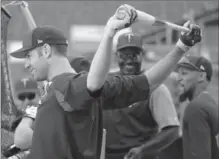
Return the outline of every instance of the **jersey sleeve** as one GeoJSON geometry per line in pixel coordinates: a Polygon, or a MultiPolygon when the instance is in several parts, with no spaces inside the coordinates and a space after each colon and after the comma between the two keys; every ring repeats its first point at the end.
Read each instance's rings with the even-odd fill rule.
{"type": "Polygon", "coordinates": [[[157,123],[160,130],[168,126],[179,126],[179,122],[174,104],[170,93],[168,89],[165,85],[160,85],[152,94],[150,100],[150,107],[152,114],[154,118],[157,123]]]}

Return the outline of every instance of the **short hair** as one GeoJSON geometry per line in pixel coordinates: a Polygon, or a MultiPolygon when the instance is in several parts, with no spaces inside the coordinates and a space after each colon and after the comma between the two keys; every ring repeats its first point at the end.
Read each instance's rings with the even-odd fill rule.
{"type": "Polygon", "coordinates": [[[64,56],[67,57],[67,53],[68,47],[67,45],[51,45],[56,51],[58,55],[64,56]]]}

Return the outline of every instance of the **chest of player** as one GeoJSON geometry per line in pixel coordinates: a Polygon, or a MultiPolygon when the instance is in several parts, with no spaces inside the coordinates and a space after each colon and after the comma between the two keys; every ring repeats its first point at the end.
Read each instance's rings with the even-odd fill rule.
{"type": "Polygon", "coordinates": [[[65,111],[60,104],[54,91],[50,91],[47,95],[42,101],[38,109],[37,115],[35,123],[36,127],[36,134],[45,134],[43,137],[45,141],[48,140],[48,143],[53,143],[58,138],[60,142],[59,145],[66,148],[68,141],[69,135],[75,139],[80,149],[84,150],[88,147],[86,146],[91,144],[91,139],[94,138],[93,134],[99,129],[100,123],[98,122],[100,117],[100,112],[95,102],[91,103],[89,107],[84,107],[87,109],[74,110],[69,112],[65,111]],[[80,138],[83,136],[87,136],[87,138],[80,138]],[[68,130],[65,128],[68,127],[68,130]],[[74,134],[74,136],[71,135],[74,134]]]}
{"type": "Polygon", "coordinates": [[[118,124],[131,126],[130,125],[136,125],[136,123],[144,125],[153,126],[155,125],[155,121],[153,119],[151,111],[149,106],[149,102],[147,101],[143,101],[141,102],[135,103],[127,107],[121,109],[109,110],[104,111],[104,116],[103,114],[104,121],[104,125],[111,125],[118,124]]]}

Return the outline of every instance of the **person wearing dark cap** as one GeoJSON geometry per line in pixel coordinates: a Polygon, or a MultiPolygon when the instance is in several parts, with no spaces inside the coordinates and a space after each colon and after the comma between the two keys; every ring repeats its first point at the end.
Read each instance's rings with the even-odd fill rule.
{"type": "Polygon", "coordinates": [[[37,82],[29,78],[22,78],[22,79],[16,82],[15,87],[15,93],[18,100],[19,98],[19,103],[17,107],[18,107],[19,110],[25,110],[28,105],[36,105],[38,104],[39,96],[39,92],[37,84],[37,82]]]}
{"type": "Polygon", "coordinates": [[[80,57],[73,58],[70,62],[70,66],[71,64],[72,68],[74,68],[77,73],[82,72],[80,71],[85,71],[89,72],[90,66],[90,61],[86,58],[82,56],[80,57]]]}
{"type": "Polygon", "coordinates": [[[14,133],[14,143],[12,147],[17,149],[18,150],[16,154],[11,153],[15,156],[14,157],[24,155],[22,156],[27,156],[26,151],[22,151],[28,149],[31,147],[33,132],[33,126],[35,118],[37,112],[37,108],[40,97],[37,82],[29,78],[24,78],[20,80],[15,84],[15,91],[16,95],[20,102],[19,106],[17,106],[18,108],[21,112],[20,116],[19,116],[13,121],[12,126],[12,130],[14,133]]]}
{"type": "MultiPolygon", "coordinates": [[[[139,149],[143,144],[147,147],[144,151],[145,153],[142,157],[149,159],[155,159],[163,148],[169,146],[172,142],[178,138],[179,127],[179,123],[174,105],[172,100],[171,95],[167,87],[163,84],[151,93],[149,100],[139,102],[129,106],[128,108],[124,108],[119,110],[105,110],[103,114],[103,121],[104,127],[107,131],[106,142],[106,159],[122,159],[127,153],[133,149],[139,149]],[[153,154],[147,152],[154,148],[153,154]]],[[[110,75],[138,75],[143,74],[144,71],[141,66],[142,65],[143,51],[143,40],[141,36],[134,33],[131,32],[127,33],[121,34],[118,38],[116,49],[116,60],[119,67],[119,71],[110,75]]],[[[105,104],[111,105],[110,101],[105,104]]]]}
{"type": "MultiPolygon", "coordinates": [[[[88,74],[84,73],[76,73],[70,64],[66,56],[67,48],[68,44],[66,39],[62,32],[58,29],[53,27],[37,27],[26,35],[26,39],[23,44],[27,48],[23,48],[11,54],[12,56],[20,58],[25,58],[25,65],[30,71],[34,78],[38,81],[47,80],[50,84],[47,95],[42,98],[39,106],[37,112],[31,150],[29,159],[64,159],[68,158],[81,159],[100,159],[102,136],[102,103],[108,99],[117,103],[118,108],[125,107],[131,104],[148,98],[150,92],[148,82],[146,76],[122,77],[114,77],[107,79],[106,77],[109,71],[110,59],[98,58],[98,54],[111,54],[112,40],[117,31],[129,26],[135,21],[137,14],[135,9],[131,7],[130,11],[133,16],[127,16],[123,19],[118,19],[116,14],[110,17],[104,30],[104,34],[97,51],[95,59],[92,64],[88,74]],[[121,100],[126,104],[123,105],[118,104],[121,100]]],[[[149,79],[153,79],[152,87],[158,86],[171,71],[171,67],[177,64],[177,63],[183,55],[190,47],[184,43],[188,43],[192,46],[196,43],[201,41],[200,30],[199,26],[192,26],[191,32],[182,36],[186,38],[179,42],[177,47],[170,53],[175,56],[169,56],[156,67],[160,69],[162,63],[171,62],[161,69],[164,73],[158,74],[154,73],[147,75],[149,79]]]]}
{"type": "Polygon", "coordinates": [[[183,99],[189,99],[189,103],[184,112],[183,121],[183,137],[183,159],[219,159],[219,148],[217,147],[216,136],[219,132],[219,107],[216,102],[206,89],[211,81],[213,72],[211,62],[205,58],[201,56],[187,56],[180,61],[178,65],[178,79],[180,83],[181,91],[183,99]]]}

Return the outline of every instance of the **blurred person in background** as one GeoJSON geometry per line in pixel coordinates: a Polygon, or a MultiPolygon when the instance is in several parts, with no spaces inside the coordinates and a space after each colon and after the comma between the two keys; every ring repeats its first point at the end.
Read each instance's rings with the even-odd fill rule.
{"type": "Polygon", "coordinates": [[[14,144],[7,148],[5,152],[5,156],[12,158],[21,158],[23,159],[27,157],[28,151],[25,150],[27,150],[31,147],[33,132],[34,122],[37,111],[37,107],[40,99],[40,91],[39,93],[37,82],[29,78],[24,78],[20,80],[15,84],[15,89],[16,95],[19,100],[19,105],[18,103],[17,107],[20,113],[17,117],[12,123],[11,129],[14,133],[14,144]]]}
{"type": "Polygon", "coordinates": [[[71,61],[70,59],[70,64],[72,68],[74,68],[77,73],[82,72],[80,71],[84,71],[89,72],[90,65],[90,61],[86,58],[82,56],[81,57],[77,57],[72,59],[71,61]]]}
{"type": "Polygon", "coordinates": [[[180,61],[178,65],[178,78],[181,90],[181,97],[180,97],[182,101],[188,99],[190,103],[186,106],[183,117],[183,123],[182,127],[183,131],[182,135],[183,141],[183,159],[219,159],[219,149],[217,145],[216,136],[219,132],[219,107],[213,98],[208,91],[208,86],[211,81],[213,72],[212,66],[211,62],[207,59],[201,56],[187,56],[180,61]]]}
{"type": "Polygon", "coordinates": [[[38,104],[39,98],[40,96],[38,88],[37,82],[33,80],[30,78],[22,78],[22,79],[18,81],[15,85],[15,91],[17,99],[19,99],[19,101],[17,105],[17,108],[22,111],[24,111],[28,105],[34,105],[38,104]]]}
{"type": "Polygon", "coordinates": [[[170,145],[161,151],[159,155],[159,159],[181,159],[183,158],[182,139],[182,120],[184,108],[185,104],[188,104],[183,102],[185,101],[181,101],[180,97],[180,93],[179,82],[177,79],[178,73],[174,71],[170,75],[165,81],[164,83],[168,88],[171,93],[174,105],[175,106],[178,118],[179,122],[180,120],[179,138],[178,138],[170,145]]]}
{"type": "MultiPolygon", "coordinates": [[[[126,154],[131,152],[136,149],[140,151],[142,144],[145,147],[144,152],[144,156],[148,159],[153,159],[157,158],[158,153],[164,148],[168,146],[174,141],[178,138],[179,127],[179,123],[174,105],[169,91],[166,86],[162,84],[153,92],[148,100],[139,102],[131,105],[127,108],[116,110],[105,110],[103,113],[103,121],[104,127],[107,131],[106,142],[106,159],[122,159],[126,154]]],[[[131,32],[129,33],[124,33],[118,37],[118,42],[116,48],[116,60],[119,67],[119,71],[111,74],[112,75],[138,75],[142,74],[145,70],[141,67],[143,60],[143,42],[142,37],[138,35],[131,32]]],[[[113,104],[109,102],[108,105],[113,104]]]]}
{"type": "Polygon", "coordinates": [[[38,87],[37,82],[31,79],[23,79],[17,83],[16,87],[18,91],[17,94],[18,99],[21,101],[21,104],[23,112],[22,120],[19,123],[15,130],[14,137],[14,143],[18,148],[22,149],[26,149],[30,147],[32,142],[33,128],[33,123],[36,115],[37,109],[38,104],[40,99],[40,93],[38,87]]]}

